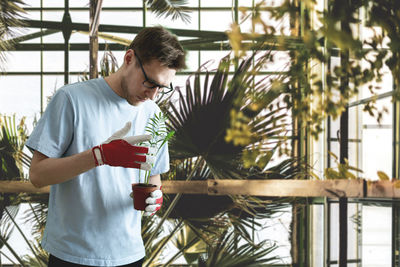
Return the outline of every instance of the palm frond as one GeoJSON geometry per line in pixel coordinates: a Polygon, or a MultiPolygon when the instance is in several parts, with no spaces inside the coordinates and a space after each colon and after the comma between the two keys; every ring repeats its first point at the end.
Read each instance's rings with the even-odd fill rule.
{"type": "Polygon", "coordinates": [[[21,0],[0,0],[0,64],[4,63],[6,59],[4,52],[10,49],[14,44],[10,40],[16,35],[15,28],[23,26],[23,23],[21,21],[25,12],[22,7],[25,3],[21,0]]]}
{"type": "Polygon", "coordinates": [[[116,72],[118,68],[118,64],[117,60],[111,50],[110,50],[108,45],[106,45],[105,50],[103,54],[103,56],[100,62],[100,73],[101,77],[106,77],[110,75],[111,74],[116,72]]]}
{"type": "Polygon", "coordinates": [[[34,243],[29,241],[27,237],[15,220],[15,217],[7,210],[9,209],[5,209],[6,214],[12,222],[15,227],[18,231],[28,246],[36,259],[37,263],[41,266],[39,267],[44,267],[45,264],[43,264],[36,253],[37,251],[34,247],[34,243]]]}
{"type": "Polygon", "coordinates": [[[36,194],[27,197],[26,199],[28,203],[29,207],[25,212],[23,219],[26,224],[32,225],[31,233],[36,240],[40,240],[43,234],[47,218],[48,204],[48,194],[36,194]]]}
{"type": "MultiPolygon", "coordinates": [[[[171,109],[166,112],[169,120],[168,126],[175,131],[175,137],[171,141],[171,159],[178,159],[191,158],[201,156],[207,161],[207,165],[211,168],[214,162],[220,157],[227,157],[225,163],[228,159],[237,160],[238,154],[242,149],[225,143],[224,138],[225,130],[229,123],[229,111],[233,104],[232,99],[236,92],[227,90],[226,86],[228,81],[229,67],[229,58],[222,59],[216,73],[208,90],[200,90],[200,72],[194,74],[194,87],[193,90],[189,79],[187,80],[185,93],[178,89],[179,97],[179,107],[170,106],[171,109]]],[[[208,82],[209,73],[206,73],[205,78],[208,82]]]]}
{"type": "Polygon", "coordinates": [[[277,247],[273,245],[269,247],[266,242],[262,242],[256,245],[246,242],[242,245],[239,245],[238,242],[240,237],[234,232],[225,231],[224,233],[215,245],[209,249],[207,254],[203,257],[200,258],[198,266],[203,267],[219,266],[220,267],[243,267],[241,266],[253,267],[276,263],[278,260],[278,256],[269,256],[277,247]]]}
{"type": "Polygon", "coordinates": [[[49,256],[47,252],[38,244],[33,242],[31,242],[31,247],[33,247],[35,256],[33,257],[30,255],[24,255],[22,258],[26,265],[30,267],[40,267],[47,266],[48,264],[48,260],[49,256]]]}
{"type": "MultiPolygon", "coordinates": [[[[0,216],[0,235],[4,238],[2,239],[7,241],[9,239],[14,228],[10,219],[10,216],[0,216]]],[[[11,217],[15,218],[19,210],[19,206],[17,205],[14,206],[3,207],[5,208],[2,210],[7,210],[11,217]]],[[[4,243],[3,244],[0,240],[0,248],[3,247],[4,243]]],[[[3,214],[4,213],[0,214],[3,215],[3,214]]]]}
{"type": "Polygon", "coordinates": [[[26,127],[24,121],[24,117],[17,125],[15,115],[11,117],[6,116],[0,117],[0,180],[19,180],[23,177],[23,173],[22,166],[28,164],[28,161],[30,161],[30,157],[23,152],[23,148],[27,137],[26,127]]]}
{"type": "Polygon", "coordinates": [[[186,4],[187,4],[187,0],[146,0],[146,4],[150,5],[150,7],[153,11],[153,12],[159,16],[171,17],[173,21],[179,18],[183,21],[187,23],[191,22],[190,21],[190,18],[189,11],[184,9],[186,4]]]}
{"type": "MultiPolygon", "coordinates": [[[[2,247],[6,247],[15,258],[21,265],[22,266],[26,266],[23,260],[22,259],[15,250],[9,243],[9,240],[13,231],[15,228],[14,218],[15,218],[19,210],[19,206],[17,205],[15,206],[11,206],[5,207],[1,210],[0,223],[0,250],[2,247]]],[[[0,203],[2,203],[1,200],[0,203]]]]}
{"type": "Polygon", "coordinates": [[[249,176],[249,170],[243,166],[242,158],[243,154],[256,148],[257,152],[264,151],[266,155],[258,158],[258,165],[265,165],[261,169],[268,165],[273,153],[286,139],[289,126],[288,115],[288,108],[274,105],[281,96],[283,91],[275,87],[265,78],[257,82],[254,81],[254,76],[270,59],[270,51],[256,59],[257,53],[242,60],[234,72],[233,77],[229,80],[229,69],[232,64],[229,55],[221,60],[216,73],[211,77],[207,71],[204,76],[204,86],[200,82],[200,70],[193,75],[193,83],[188,78],[185,90],[177,90],[179,97],[178,105],[171,104],[166,112],[168,119],[168,127],[176,132],[175,137],[170,144],[171,159],[179,160],[201,156],[205,159],[213,178],[243,178],[249,176]],[[243,113],[248,120],[246,124],[252,134],[250,145],[233,142],[226,139],[232,123],[235,119],[233,109],[243,113]],[[263,97],[262,107],[253,101],[260,93],[263,97]]]}
{"type": "MultiPolygon", "coordinates": [[[[103,56],[100,62],[100,76],[102,77],[106,77],[113,73],[117,71],[118,67],[118,63],[114,55],[111,50],[110,50],[108,45],[106,45],[103,55],[103,56]]],[[[85,71],[80,75],[79,80],[81,81],[85,81],[89,80],[89,76],[87,72],[85,71]]]]}
{"type": "Polygon", "coordinates": [[[173,242],[175,246],[181,253],[189,265],[197,260],[202,253],[206,252],[206,243],[202,240],[199,237],[190,227],[189,225],[185,224],[183,228],[179,232],[179,233],[176,237],[173,242]]]}
{"type": "Polygon", "coordinates": [[[183,221],[181,220],[175,223],[174,222],[172,229],[170,229],[168,235],[162,238],[153,244],[152,244],[151,248],[147,250],[152,252],[149,252],[151,253],[146,255],[146,259],[144,263],[144,266],[148,266],[150,264],[154,264],[160,257],[161,253],[165,250],[167,243],[171,241],[175,236],[175,234],[179,232],[182,229],[183,225],[183,221]]]}

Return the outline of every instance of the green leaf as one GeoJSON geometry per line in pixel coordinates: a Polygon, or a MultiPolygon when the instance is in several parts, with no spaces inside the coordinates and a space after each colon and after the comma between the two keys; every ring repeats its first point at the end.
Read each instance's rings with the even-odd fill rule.
{"type": "Polygon", "coordinates": [[[390,179],[389,177],[385,172],[381,171],[377,171],[377,174],[380,180],[385,181],[389,181],[390,179]]]}

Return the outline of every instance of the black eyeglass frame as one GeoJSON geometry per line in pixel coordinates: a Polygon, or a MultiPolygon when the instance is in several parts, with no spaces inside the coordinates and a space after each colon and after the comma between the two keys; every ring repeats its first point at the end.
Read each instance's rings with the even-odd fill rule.
{"type": "Polygon", "coordinates": [[[145,79],[142,83],[145,87],[151,89],[158,88],[158,92],[162,94],[167,94],[173,91],[173,86],[171,81],[170,86],[170,87],[158,84],[158,83],[153,80],[149,79],[143,67],[143,65],[139,57],[136,52],[135,50],[135,57],[138,59],[139,65],[141,69],[145,79]],[[146,81],[147,82],[154,85],[152,86],[150,86],[146,85],[146,81]]]}

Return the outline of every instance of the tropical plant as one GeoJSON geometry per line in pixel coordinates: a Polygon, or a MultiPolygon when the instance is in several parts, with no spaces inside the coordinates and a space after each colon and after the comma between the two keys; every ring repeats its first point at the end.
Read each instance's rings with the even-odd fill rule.
{"type": "MultiPolygon", "coordinates": [[[[23,164],[30,162],[29,156],[26,155],[23,151],[24,144],[27,137],[23,118],[17,126],[15,116],[11,117],[4,116],[0,118],[0,180],[2,181],[19,180],[24,179],[23,170],[23,164]]],[[[3,216],[6,208],[12,206],[17,205],[20,201],[20,197],[9,193],[0,193],[0,220],[3,216]]]]}
{"type": "MultiPolygon", "coordinates": [[[[118,67],[118,62],[112,52],[107,45],[106,45],[102,58],[100,62],[100,76],[102,77],[106,77],[113,73],[117,71],[118,67]]],[[[79,80],[82,81],[86,81],[90,79],[90,78],[87,72],[85,71],[79,76],[79,80]]]]}
{"type": "Polygon", "coordinates": [[[12,39],[15,35],[16,27],[20,27],[24,25],[21,21],[25,12],[22,7],[25,3],[21,0],[1,0],[0,3],[0,61],[1,65],[5,63],[6,57],[4,51],[8,50],[13,46],[14,42],[12,39]]]}
{"type": "MultiPolygon", "coordinates": [[[[45,266],[47,261],[46,253],[37,245],[28,240],[26,235],[15,221],[15,218],[19,210],[19,205],[23,202],[27,202],[31,201],[31,197],[26,194],[20,194],[0,193],[0,200],[0,248],[6,246],[16,260],[23,266],[28,266],[28,262],[30,262],[29,266],[33,266],[33,262],[36,262],[36,266],[45,266]],[[31,250],[33,257],[23,257],[17,254],[13,248],[8,242],[11,234],[16,229],[31,250]]],[[[23,168],[29,168],[31,157],[23,151],[24,145],[27,138],[26,128],[24,118],[17,125],[15,116],[11,117],[4,116],[0,118],[0,161],[1,165],[0,174],[1,181],[20,180],[25,180],[23,168]]],[[[33,206],[29,203],[32,210],[33,206]]],[[[2,256],[7,257],[4,253],[2,256]]]]}
{"type": "MultiPolygon", "coordinates": [[[[399,1],[364,0],[360,1],[327,1],[327,7],[322,11],[317,11],[317,0],[303,2],[286,0],[279,6],[271,7],[267,1],[259,1],[252,12],[251,21],[253,26],[250,33],[244,33],[238,23],[234,23],[229,34],[230,42],[236,56],[241,57],[251,46],[253,42],[272,43],[280,50],[287,51],[290,57],[290,62],[286,80],[277,81],[277,86],[282,87],[287,95],[282,102],[292,107],[292,114],[294,119],[298,119],[310,132],[316,139],[323,129],[322,124],[323,120],[330,116],[334,119],[338,118],[346,108],[351,98],[358,94],[362,86],[368,87],[371,95],[377,97],[380,87],[372,83],[381,81],[383,73],[383,67],[387,67],[392,71],[395,91],[393,96],[399,96],[400,59],[399,32],[400,19],[397,11],[400,7],[399,1]],[[266,10],[269,14],[271,20],[283,21],[285,17],[290,17],[292,22],[301,22],[301,29],[293,27],[289,30],[297,32],[296,36],[285,35],[268,22],[262,19],[262,14],[266,10]],[[333,57],[341,61],[331,69],[327,68],[323,76],[319,70],[312,72],[313,68],[330,65],[333,57]],[[372,36],[367,39],[362,39],[363,35],[358,32],[361,27],[368,28],[372,36]],[[300,3],[306,7],[303,18],[299,15],[300,3]],[[311,24],[312,18],[317,18],[320,23],[317,29],[311,24]],[[360,10],[365,10],[365,17],[360,18],[360,10]],[[360,24],[362,18],[366,23],[360,24]]],[[[365,102],[364,109],[380,121],[386,109],[377,107],[375,100],[365,102]]],[[[244,17],[250,16],[244,12],[244,17]]]]}
{"type": "MultiPolygon", "coordinates": [[[[150,118],[150,119],[145,128],[145,133],[151,135],[151,140],[147,141],[140,144],[155,149],[155,155],[157,155],[160,150],[168,141],[174,134],[174,131],[168,131],[165,122],[167,118],[162,112],[154,114],[154,117],[150,118]]],[[[145,171],[144,183],[148,184],[151,172],[150,170],[145,171]]],[[[140,178],[141,171],[139,173],[139,182],[140,178]]]]}
{"type": "Polygon", "coordinates": [[[261,242],[258,244],[245,243],[241,245],[238,245],[238,235],[234,232],[225,231],[216,243],[209,247],[206,254],[199,259],[198,267],[212,267],[216,266],[223,267],[243,267],[241,266],[251,267],[262,266],[275,263],[280,259],[277,256],[267,257],[277,247],[273,246],[266,246],[265,241],[261,242]]]}
{"type": "Polygon", "coordinates": [[[190,20],[189,10],[184,9],[185,5],[188,2],[185,0],[144,0],[146,4],[148,4],[154,13],[160,16],[171,17],[173,21],[174,20],[179,18],[183,21],[185,22],[189,22],[190,20]]]}
{"type": "Polygon", "coordinates": [[[26,129],[23,118],[18,125],[17,125],[15,116],[11,117],[3,116],[0,119],[0,161],[1,165],[0,174],[0,179],[11,180],[20,180],[24,178],[23,171],[23,166],[29,164],[30,158],[23,152],[23,148],[27,137],[26,129]]]}
{"type": "Polygon", "coordinates": [[[287,139],[290,126],[284,119],[288,120],[288,108],[278,106],[277,101],[283,96],[281,91],[263,78],[256,83],[254,74],[259,72],[261,67],[270,59],[271,54],[268,52],[256,59],[257,53],[242,61],[234,72],[231,80],[229,80],[229,68],[234,64],[227,56],[221,60],[219,67],[209,83],[210,73],[206,72],[204,76],[204,85],[200,84],[200,71],[194,74],[193,88],[188,79],[185,92],[177,91],[179,95],[178,105],[170,103],[165,111],[169,119],[168,124],[176,133],[170,144],[170,152],[172,164],[171,176],[178,177],[187,177],[188,172],[194,172],[193,179],[214,179],[225,178],[248,179],[285,178],[300,176],[300,166],[296,168],[289,164],[294,162],[290,158],[278,164],[274,163],[273,155],[287,139]],[[264,100],[269,102],[264,108],[256,107],[259,103],[251,101],[252,97],[249,93],[254,94],[262,92],[265,96],[264,100]],[[235,123],[235,133],[229,132],[232,120],[238,114],[246,114],[249,119],[239,125],[235,123]],[[244,126],[251,134],[251,144],[243,144],[237,135],[244,126]],[[253,150],[264,152],[256,156],[252,156],[252,164],[243,161],[243,155],[253,155],[253,150]],[[195,168],[193,162],[205,161],[195,168]],[[239,111],[234,111],[237,106],[239,111]]]}
{"type": "Polygon", "coordinates": [[[173,241],[174,244],[177,249],[182,252],[182,254],[188,264],[194,264],[200,258],[202,254],[207,252],[207,243],[200,238],[196,233],[189,225],[190,224],[185,224],[179,232],[173,241]]]}
{"type": "MultiPolygon", "coordinates": [[[[15,251],[9,244],[9,240],[14,229],[13,223],[10,219],[10,218],[11,217],[6,215],[1,217],[0,220],[0,248],[1,250],[4,246],[8,248],[16,259],[21,262],[23,261],[19,258],[19,256],[15,251]]],[[[10,206],[2,208],[2,215],[6,208],[13,219],[14,218],[15,218],[18,212],[19,208],[19,206],[10,206]]],[[[0,254],[0,264],[1,266],[3,256],[4,257],[8,259],[8,260],[12,262],[12,261],[7,255],[2,252],[0,254]]]]}
{"type": "Polygon", "coordinates": [[[263,170],[270,161],[275,151],[285,140],[289,129],[287,107],[279,107],[276,102],[283,92],[266,81],[266,76],[256,83],[255,76],[266,62],[271,59],[271,50],[258,58],[256,53],[242,61],[234,72],[231,80],[229,80],[229,68],[235,64],[227,57],[222,59],[216,72],[209,86],[210,73],[206,72],[204,79],[204,86],[200,85],[200,72],[194,73],[194,88],[188,80],[185,92],[178,91],[179,95],[179,108],[169,104],[170,110],[165,110],[169,120],[169,126],[176,132],[175,137],[171,142],[171,156],[172,160],[188,159],[196,157],[203,158],[213,178],[240,178],[263,176],[263,170]],[[263,152],[261,157],[252,157],[258,168],[248,168],[251,166],[242,160],[243,154],[251,154],[254,147],[263,152]],[[262,107],[251,101],[254,94],[259,94],[261,91],[265,94],[265,101],[270,101],[262,107]],[[232,120],[243,114],[248,115],[248,120],[240,124],[236,122],[233,134],[230,128],[232,120]],[[244,130],[251,133],[250,139],[243,143],[240,136],[244,130]],[[238,106],[239,112],[235,111],[238,106]],[[268,113],[267,108],[271,109],[268,113]]]}
{"type": "MultiPolygon", "coordinates": [[[[222,59],[217,70],[212,77],[207,70],[204,76],[204,84],[200,83],[200,70],[194,74],[193,87],[189,78],[186,84],[186,90],[176,90],[179,97],[177,105],[172,98],[165,99],[163,106],[168,117],[167,125],[176,133],[170,143],[171,171],[162,179],[208,179],[231,178],[241,179],[300,178],[306,174],[301,171],[301,165],[294,165],[294,160],[286,159],[277,164],[273,160],[273,155],[288,136],[284,129],[289,125],[283,121],[288,115],[286,107],[280,107],[275,103],[281,96],[281,92],[264,78],[256,82],[254,76],[271,56],[270,51],[260,56],[256,53],[242,61],[229,79],[229,70],[235,63],[228,56],[222,59]],[[247,123],[249,132],[253,130],[252,145],[243,145],[234,139],[226,140],[226,135],[232,120],[232,109],[241,105],[240,111],[253,116],[247,123]],[[254,109],[248,95],[252,88],[252,93],[267,92],[270,103],[268,112],[264,109],[254,109]],[[252,153],[253,147],[262,148],[266,154],[255,158],[256,166],[247,167],[243,160],[243,153],[252,153]]],[[[165,204],[159,214],[162,223],[169,218],[184,219],[184,223],[196,234],[196,238],[190,237],[191,245],[204,243],[209,249],[222,236],[225,230],[230,229],[248,245],[254,247],[248,230],[260,225],[253,220],[260,218],[268,218],[289,205],[275,199],[264,199],[242,196],[235,198],[227,196],[187,195],[166,195],[165,204]]],[[[178,253],[192,262],[199,261],[201,253],[190,250],[191,256],[180,242],[174,241],[179,249],[178,253]]],[[[259,249],[267,254],[272,251],[270,247],[259,249]]],[[[243,248],[243,254],[251,251],[243,248]]],[[[152,238],[146,244],[150,246],[152,238]]],[[[176,255],[168,261],[170,264],[176,255]]],[[[229,241],[221,243],[226,246],[229,241]]]]}

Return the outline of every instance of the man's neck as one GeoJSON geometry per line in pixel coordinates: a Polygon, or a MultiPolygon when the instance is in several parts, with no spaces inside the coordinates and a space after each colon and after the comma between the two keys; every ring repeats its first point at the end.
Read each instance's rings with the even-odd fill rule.
{"type": "Polygon", "coordinates": [[[118,71],[116,73],[112,73],[112,74],[104,78],[104,79],[113,91],[118,95],[122,97],[121,94],[121,83],[119,78],[118,71]]]}

